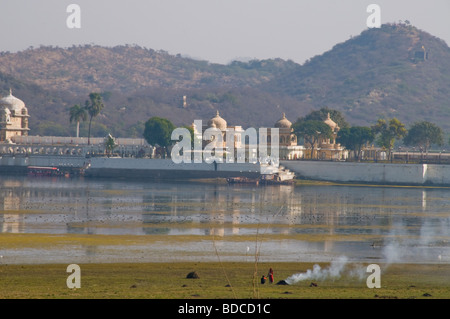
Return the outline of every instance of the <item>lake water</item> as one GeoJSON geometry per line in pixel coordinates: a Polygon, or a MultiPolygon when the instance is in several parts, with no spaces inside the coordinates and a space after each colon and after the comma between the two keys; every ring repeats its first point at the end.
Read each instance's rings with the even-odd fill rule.
{"type": "Polygon", "coordinates": [[[227,261],[254,261],[257,254],[260,261],[329,261],[343,257],[356,262],[381,262],[450,263],[450,188],[342,186],[314,185],[308,186],[266,186],[232,185],[217,183],[132,181],[107,179],[80,179],[0,176],[0,241],[0,263],[36,263],[59,262],[70,263],[93,262],[179,261],[227,261]],[[38,243],[48,237],[53,237],[54,244],[38,243]]]}

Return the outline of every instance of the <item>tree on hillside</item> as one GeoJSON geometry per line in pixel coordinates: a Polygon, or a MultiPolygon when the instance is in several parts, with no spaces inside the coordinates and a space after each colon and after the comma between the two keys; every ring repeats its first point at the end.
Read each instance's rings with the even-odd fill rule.
{"type": "Polygon", "coordinates": [[[97,116],[104,107],[104,105],[102,99],[101,94],[97,93],[90,93],[89,96],[89,100],[86,100],[85,104],[85,108],[90,117],[89,119],[88,140],[88,145],[90,145],[90,137],[91,131],[92,119],[97,116]]]}
{"type": "Polygon", "coordinates": [[[69,109],[70,119],[70,123],[74,122],[74,120],[77,124],[76,131],[76,135],[77,139],[79,136],[80,121],[85,121],[87,120],[87,116],[86,109],[77,104],[76,104],[69,109]]]}
{"type": "Polygon", "coordinates": [[[395,118],[393,118],[388,122],[383,119],[379,119],[376,124],[371,127],[372,130],[376,137],[376,141],[378,145],[385,148],[388,152],[388,159],[392,158],[391,157],[392,150],[394,147],[396,139],[400,139],[406,136],[407,132],[405,125],[395,118]]]}
{"type": "Polygon", "coordinates": [[[293,125],[293,129],[295,134],[304,138],[304,141],[309,144],[310,144],[311,148],[311,160],[314,156],[314,150],[320,139],[331,138],[333,134],[331,128],[327,124],[322,121],[318,120],[310,120],[300,119],[295,123],[293,125]]]}
{"type": "Polygon", "coordinates": [[[443,146],[444,136],[442,129],[436,125],[427,121],[416,122],[416,123],[412,125],[404,139],[404,143],[408,146],[417,146],[423,151],[427,153],[432,144],[443,146]]]}
{"type": "Polygon", "coordinates": [[[354,126],[356,127],[345,128],[341,129],[338,133],[336,141],[348,149],[354,151],[355,158],[359,161],[361,159],[361,155],[362,149],[367,143],[371,143],[374,139],[374,135],[370,127],[354,126]]]}
{"type": "Polygon", "coordinates": [[[169,155],[167,148],[169,146],[174,142],[171,139],[171,135],[175,127],[172,122],[167,119],[156,117],[152,117],[145,123],[145,127],[143,135],[145,139],[149,144],[154,146],[156,145],[160,146],[163,150],[163,156],[169,155]]]}

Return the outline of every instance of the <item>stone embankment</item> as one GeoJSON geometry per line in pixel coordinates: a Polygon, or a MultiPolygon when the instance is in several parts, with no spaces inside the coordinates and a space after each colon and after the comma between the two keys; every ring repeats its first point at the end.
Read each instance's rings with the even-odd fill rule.
{"type": "Polygon", "coordinates": [[[294,172],[298,178],[337,182],[367,183],[382,184],[409,185],[429,185],[450,186],[450,165],[428,164],[402,164],[380,163],[335,162],[315,161],[280,161],[280,164],[294,172]]]}
{"type": "MultiPolygon", "coordinates": [[[[77,168],[88,167],[85,171],[85,177],[115,177],[124,178],[128,177],[139,178],[173,178],[177,179],[190,178],[222,178],[238,176],[257,177],[262,173],[260,164],[244,163],[223,164],[191,163],[185,163],[177,164],[167,159],[123,158],[92,157],[88,158],[82,156],[22,155],[2,155],[0,159],[0,173],[15,173],[19,174],[26,173],[28,166],[54,166],[62,168],[72,167],[77,168]]],[[[430,164],[401,164],[379,163],[332,162],[326,161],[279,161],[281,165],[295,173],[297,178],[337,182],[343,182],[406,185],[427,185],[450,186],[450,165],[430,164]]]]}

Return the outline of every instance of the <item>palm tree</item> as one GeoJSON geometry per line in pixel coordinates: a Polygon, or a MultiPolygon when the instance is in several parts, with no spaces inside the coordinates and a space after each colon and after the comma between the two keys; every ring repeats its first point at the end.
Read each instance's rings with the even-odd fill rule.
{"type": "Polygon", "coordinates": [[[93,117],[97,116],[103,108],[104,106],[101,95],[98,93],[90,93],[89,96],[89,100],[86,100],[84,109],[88,112],[90,119],[89,119],[88,140],[88,145],[90,145],[90,140],[91,126],[93,117]]]}
{"type": "Polygon", "coordinates": [[[86,109],[77,104],[75,105],[69,109],[70,117],[70,123],[71,123],[74,121],[76,121],[77,125],[76,134],[77,139],[79,137],[79,133],[80,121],[85,121],[87,120],[87,116],[86,109]]]}

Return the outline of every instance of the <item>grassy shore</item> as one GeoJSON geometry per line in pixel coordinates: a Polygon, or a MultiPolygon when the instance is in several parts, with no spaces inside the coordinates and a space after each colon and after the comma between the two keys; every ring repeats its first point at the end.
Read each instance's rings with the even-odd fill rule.
{"type": "MultiPolygon", "coordinates": [[[[124,299],[137,298],[160,299],[276,299],[285,298],[304,299],[308,298],[319,299],[398,299],[433,299],[450,298],[450,264],[405,264],[381,265],[381,288],[368,288],[366,284],[368,274],[361,278],[346,276],[339,278],[329,278],[325,280],[306,280],[290,285],[276,285],[277,282],[294,274],[305,272],[313,267],[313,263],[286,263],[258,264],[250,263],[219,262],[191,263],[179,262],[175,263],[114,263],[80,264],[81,272],[81,289],[68,289],[66,281],[69,275],[66,271],[68,265],[62,264],[16,265],[0,265],[0,299],[26,299],[35,298],[39,299],[70,298],[108,299],[119,298],[124,299]],[[260,277],[268,271],[269,267],[273,267],[275,274],[275,283],[260,285],[260,277]],[[187,279],[187,274],[194,271],[198,274],[199,279],[187,279]]],[[[324,263],[320,267],[327,268],[328,264],[324,263]]]]}

